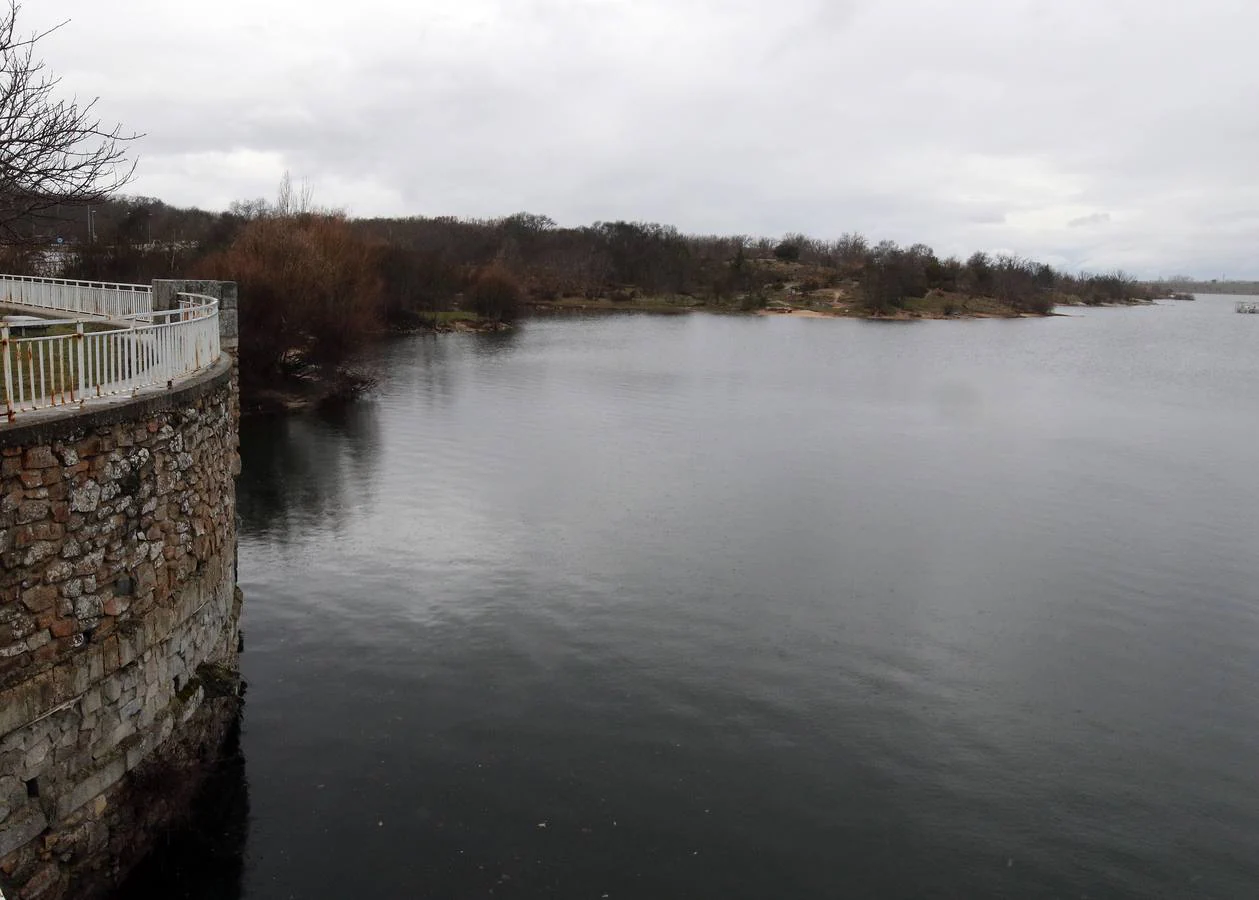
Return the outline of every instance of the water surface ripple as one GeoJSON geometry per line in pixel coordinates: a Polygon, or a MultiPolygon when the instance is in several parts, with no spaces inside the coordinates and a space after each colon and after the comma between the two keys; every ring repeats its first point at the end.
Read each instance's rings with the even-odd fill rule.
{"type": "Polygon", "coordinates": [[[250,685],[242,743],[249,798],[242,867],[230,891],[243,898],[402,897],[1259,897],[1259,571],[1259,318],[1234,315],[1230,297],[1144,308],[1078,311],[1063,319],[892,324],[821,320],[627,316],[529,321],[517,334],[400,339],[379,350],[380,397],[337,414],[246,424],[242,442],[240,578],[247,597],[245,671],[250,685]]]}

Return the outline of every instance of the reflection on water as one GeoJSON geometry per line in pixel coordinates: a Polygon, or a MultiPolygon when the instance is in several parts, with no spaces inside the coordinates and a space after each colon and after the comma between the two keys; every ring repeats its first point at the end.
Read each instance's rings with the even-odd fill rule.
{"type": "Polygon", "coordinates": [[[121,900],[220,900],[242,896],[243,891],[244,855],[248,837],[249,797],[244,761],[240,751],[240,729],[238,723],[228,734],[221,763],[209,777],[195,800],[190,825],[175,831],[159,842],[154,852],[132,873],[116,895],[121,900]]]}
{"type": "Polygon", "coordinates": [[[380,427],[375,406],[369,402],[334,406],[308,415],[279,418],[245,418],[241,424],[242,473],[238,482],[238,509],[245,532],[269,534],[283,540],[291,539],[314,521],[334,526],[350,505],[370,501],[377,486],[376,479],[380,448],[380,427]]]}
{"type": "Polygon", "coordinates": [[[250,810],[243,876],[223,897],[1046,897],[1259,897],[1253,838],[1259,831],[1259,591],[1259,490],[1251,459],[1259,438],[1257,333],[1223,299],[1150,308],[1080,311],[1065,319],[904,324],[706,317],[598,317],[531,321],[516,335],[456,335],[388,342],[374,360],[384,375],[378,397],[341,413],[248,423],[242,441],[240,577],[246,598],[250,810]]]}

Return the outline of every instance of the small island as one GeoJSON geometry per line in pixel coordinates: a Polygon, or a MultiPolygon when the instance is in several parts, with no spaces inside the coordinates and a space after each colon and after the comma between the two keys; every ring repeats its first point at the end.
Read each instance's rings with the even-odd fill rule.
{"type": "Polygon", "coordinates": [[[534,298],[527,304],[534,313],[566,311],[635,311],[667,314],[701,311],[809,318],[859,318],[888,320],[1040,317],[1054,314],[1055,307],[1126,305],[1152,302],[1152,291],[1124,275],[1070,277],[1021,259],[975,254],[964,263],[937,260],[929,250],[914,252],[884,248],[882,255],[858,260],[846,266],[768,256],[743,258],[744,291],[727,293],[647,293],[635,285],[621,285],[586,295],[534,298]]]}

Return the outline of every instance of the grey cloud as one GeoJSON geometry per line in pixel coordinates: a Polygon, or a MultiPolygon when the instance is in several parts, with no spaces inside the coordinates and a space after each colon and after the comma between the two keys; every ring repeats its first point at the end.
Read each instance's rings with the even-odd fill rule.
{"type": "Polygon", "coordinates": [[[1086,226],[1109,223],[1111,221],[1111,217],[1109,213],[1101,212],[1070,219],[1067,224],[1071,228],[1076,228],[1086,226]]]}
{"type": "Polygon", "coordinates": [[[975,249],[1017,252],[1075,267],[1124,268],[1150,274],[1174,270],[1255,272],[1259,199],[1253,160],[1259,157],[1259,60],[1248,46],[1259,27],[1259,7],[1249,0],[1214,0],[1154,7],[1136,0],[956,0],[774,0],[464,0],[460,4],[361,0],[351,5],[299,0],[132,0],[125,15],[93,0],[63,0],[54,7],[23,8],[28,27],[72,19],[40,49],[79,96],[101,96],[101,112],[146,133],[136,190],[176,202],[223,206],[233,198],[271,194],[284,168],[313,182],[318,200],[360,214],[499,215],[527,208],[568,224],[615,218],[651,219],[702,232],[777,233],[794,229],[829,237],[851,229],[964,256],[975,249]]]}

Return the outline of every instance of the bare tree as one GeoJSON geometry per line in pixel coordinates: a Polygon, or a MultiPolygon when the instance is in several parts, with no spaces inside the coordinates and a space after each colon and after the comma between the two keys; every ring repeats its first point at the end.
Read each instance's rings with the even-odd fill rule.
{"type": "Polygon", "coordinates": [[[21,5],[15,0],[9,0],[7,11],[0,8],[0,242],[17,243],[30,240],[33,221],[48,217],[58,204],[78,204],[96,202],[130,182],[134,174],[134,162],[127,161],[126,144],[140,135],[123,133],[121,125],[105,126],[95,114],[96,99],[82,105],[76,100],[58,99],[56,94],[60,79],[47,73],[45,63],[34,56],[36,44],[57,28],[24,36],[16,29],[21,5]]]}
{"type": "Polygon", "coordinates": [[[289,217],[304,216],[316,211],[313,205],[314,188],[308,179],[303,179],[301,186],[295,193],[290,172],[286,170],[282,176],[278,191],[276,204],[273,208],[274,215],[282,218],[289,217]]]}

